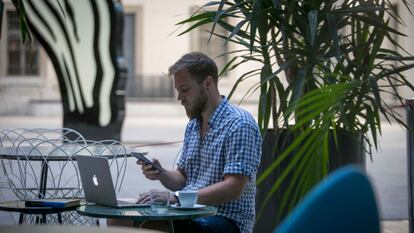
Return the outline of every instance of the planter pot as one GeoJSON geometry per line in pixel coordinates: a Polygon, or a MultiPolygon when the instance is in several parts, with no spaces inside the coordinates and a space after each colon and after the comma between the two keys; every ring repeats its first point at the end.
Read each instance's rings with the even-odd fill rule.
{"type": "MultiPolygon", "coordinates": [[[[280,175],[287,165],[289,160],[295,155],[292,153],[272,173],[272,174],[257,187],[256,200],[256,222],[254,230],[255,233],[262,233],[273,232],[276,227],[288,213],[286,211],[282,212],[280,216],[277,216],[279,210],[283,195],[286,191],[288,186],[292,179],[292,173],[288,176],[263,209],[260,219],[258,214],[261,209],[265,199],[275,181],[280,175]]],[[[330,138],[329,172],[348,164],[358,164],[365,168],[365,153],[362,141],[362,134],[353,134],[343,131],[336,131],[338,145],[336,145],[331,132],[330,138]]],[[[283,128],[278,130],[269,130],[264,136],[261,162],[258,170],[257,177],[261,175],[272,162],[276,160],[281,153],[293,141],[294,135],[283,128]]]]}

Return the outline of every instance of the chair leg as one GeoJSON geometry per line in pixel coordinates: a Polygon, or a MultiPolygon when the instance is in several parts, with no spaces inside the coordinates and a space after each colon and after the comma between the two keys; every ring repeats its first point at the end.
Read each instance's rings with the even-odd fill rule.
{"type": "Polygon", "coordinates": [[[174,229],[173,222],[172,220],[168,220],[168,225],[169,231],[170,233],[174,233],[174,229]]]}

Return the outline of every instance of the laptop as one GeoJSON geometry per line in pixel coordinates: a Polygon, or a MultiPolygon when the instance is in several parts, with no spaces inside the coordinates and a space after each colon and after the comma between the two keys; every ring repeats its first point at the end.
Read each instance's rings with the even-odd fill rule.
{"type": "Polygon", "coordinates": [[[119,200],[117,200],[114,186],[112,180],[109,164],[107,158],[102,157],[84,156],[78,155],[76,158],[78,166],[82,184],[85,194],[85,198],[87,202],[92,202],[96,204],[108,206],[116,208],[144,207],[151,206],[148,204],[140,204],[119,200]]]}

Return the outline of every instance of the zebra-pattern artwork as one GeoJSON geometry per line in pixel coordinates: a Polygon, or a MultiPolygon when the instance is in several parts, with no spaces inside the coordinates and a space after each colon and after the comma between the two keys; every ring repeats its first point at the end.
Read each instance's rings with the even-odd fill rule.
{"type": "MultiPolygon", "coordinates": [[[[125,84],[127,76],[122,55],[122,8],[119,2],[111,0],[44,0],[40,1],[32,0],[22,0],[28,24],[31,31],[44,47],[52,61],[56,72],[60,87],[64,115],[63,126],[75,129],[82,133],[87,139],[113,139],[120,140],[120,133],[124,116],[125,90],[125,84]]],[[[17,6],[18,10],[22,10],[21,6],[17,6]]]]}

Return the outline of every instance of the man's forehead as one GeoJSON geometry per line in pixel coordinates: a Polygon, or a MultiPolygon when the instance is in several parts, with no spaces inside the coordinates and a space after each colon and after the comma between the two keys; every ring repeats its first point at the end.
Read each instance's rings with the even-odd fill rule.
{"type": "Polygon", "coordinates": [[[176,72],[174,76],[174,83],[177,85],[192,85],[193,83],[197,83],[197,81],[192,78],[191,79],[191,74],[187,71],[185,70],[181,70],[183,71],[176,72]]]}
{"type": "Polygon", "coordinates": [[[183,68],[183,69],[178,70],[175,72],[174,77],[181,76],[191,76],[191,75],[188,69],[183,68]]]}

